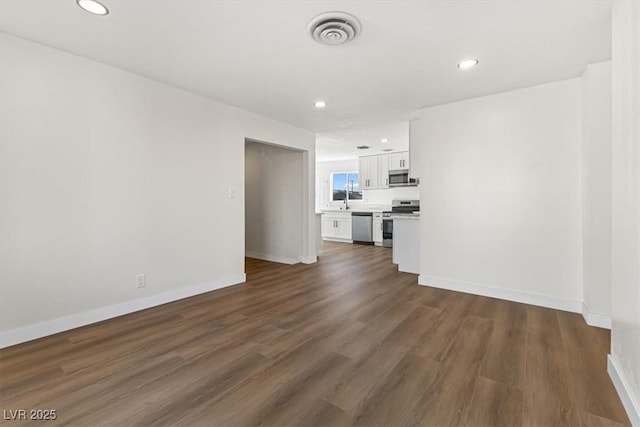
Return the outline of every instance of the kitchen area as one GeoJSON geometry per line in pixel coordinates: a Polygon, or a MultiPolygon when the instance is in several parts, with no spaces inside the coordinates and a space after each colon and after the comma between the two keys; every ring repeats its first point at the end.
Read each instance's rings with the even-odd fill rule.
{"type": "Polygon", "coordinates": [[[411,155],[409,139],[409,122],[403,122],[317,135],[316,186],[316,211],[321,217],[321,236],[323,241],[327,241],[375,246],[392,251],[392,262],[398,265],[399,271],[419,274],[419,227],[420,213],[419,178],[411,174],[411,155]]]}

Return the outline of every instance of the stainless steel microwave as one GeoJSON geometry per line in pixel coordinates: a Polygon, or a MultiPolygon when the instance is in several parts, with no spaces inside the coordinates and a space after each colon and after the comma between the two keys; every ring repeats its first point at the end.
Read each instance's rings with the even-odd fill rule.
{"type": "Polygon", "coordinates": [[[389,170],[389,178],[388,182],[390,187],[407,186],[414,186],[418,185],[418,180],[413,178],[409,177],[409,169],[400,169],[396,170],[389,170]]]}

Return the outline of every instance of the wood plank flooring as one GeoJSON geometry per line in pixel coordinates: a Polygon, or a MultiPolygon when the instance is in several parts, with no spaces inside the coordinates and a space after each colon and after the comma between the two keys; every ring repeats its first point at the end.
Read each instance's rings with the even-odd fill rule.
{"type": "MultiPolygon", "coordinates": [[[[284,265],[252,259],[246,260],[247,283],[0,350],[0,407],[5,411],[21,409],[56,409],[57,419],[40,425],[116,426],[187,425],[218,426],[415,426],[622,426],[630,424],[605,369],[610,332],[587,326],[580,315],[416,285],[417,276],[397,272],[388,249],[326,242],[317,265],[284,265]]],[[[30,422],[1,420],[3,425],[22,425],[30,422]]]]}

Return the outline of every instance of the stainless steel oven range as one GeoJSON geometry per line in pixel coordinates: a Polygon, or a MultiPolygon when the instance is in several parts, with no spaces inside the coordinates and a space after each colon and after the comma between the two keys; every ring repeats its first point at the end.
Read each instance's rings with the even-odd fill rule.
{"type": "Polygon", "coordinates": [[[415,215],[415,213],[420,211],[420,200],[392,200],[392,210],[383,212],[383,225],[382,229],[383,235],[383,247],[393,247],[393,221],[392,216],[403,215],[415,215]]]}

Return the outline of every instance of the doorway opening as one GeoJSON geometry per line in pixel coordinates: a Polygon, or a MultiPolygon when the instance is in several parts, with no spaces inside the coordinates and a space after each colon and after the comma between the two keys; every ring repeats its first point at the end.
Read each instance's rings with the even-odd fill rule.
{"type": "Polygon", "coordinates": [[[295,265],[303,259],[304,229],[306,225],[304,219],[305,211],[304,187],[306,183],[303,173],[303,151],[257,141],[245,139],[245,257],[295,265]]]}

